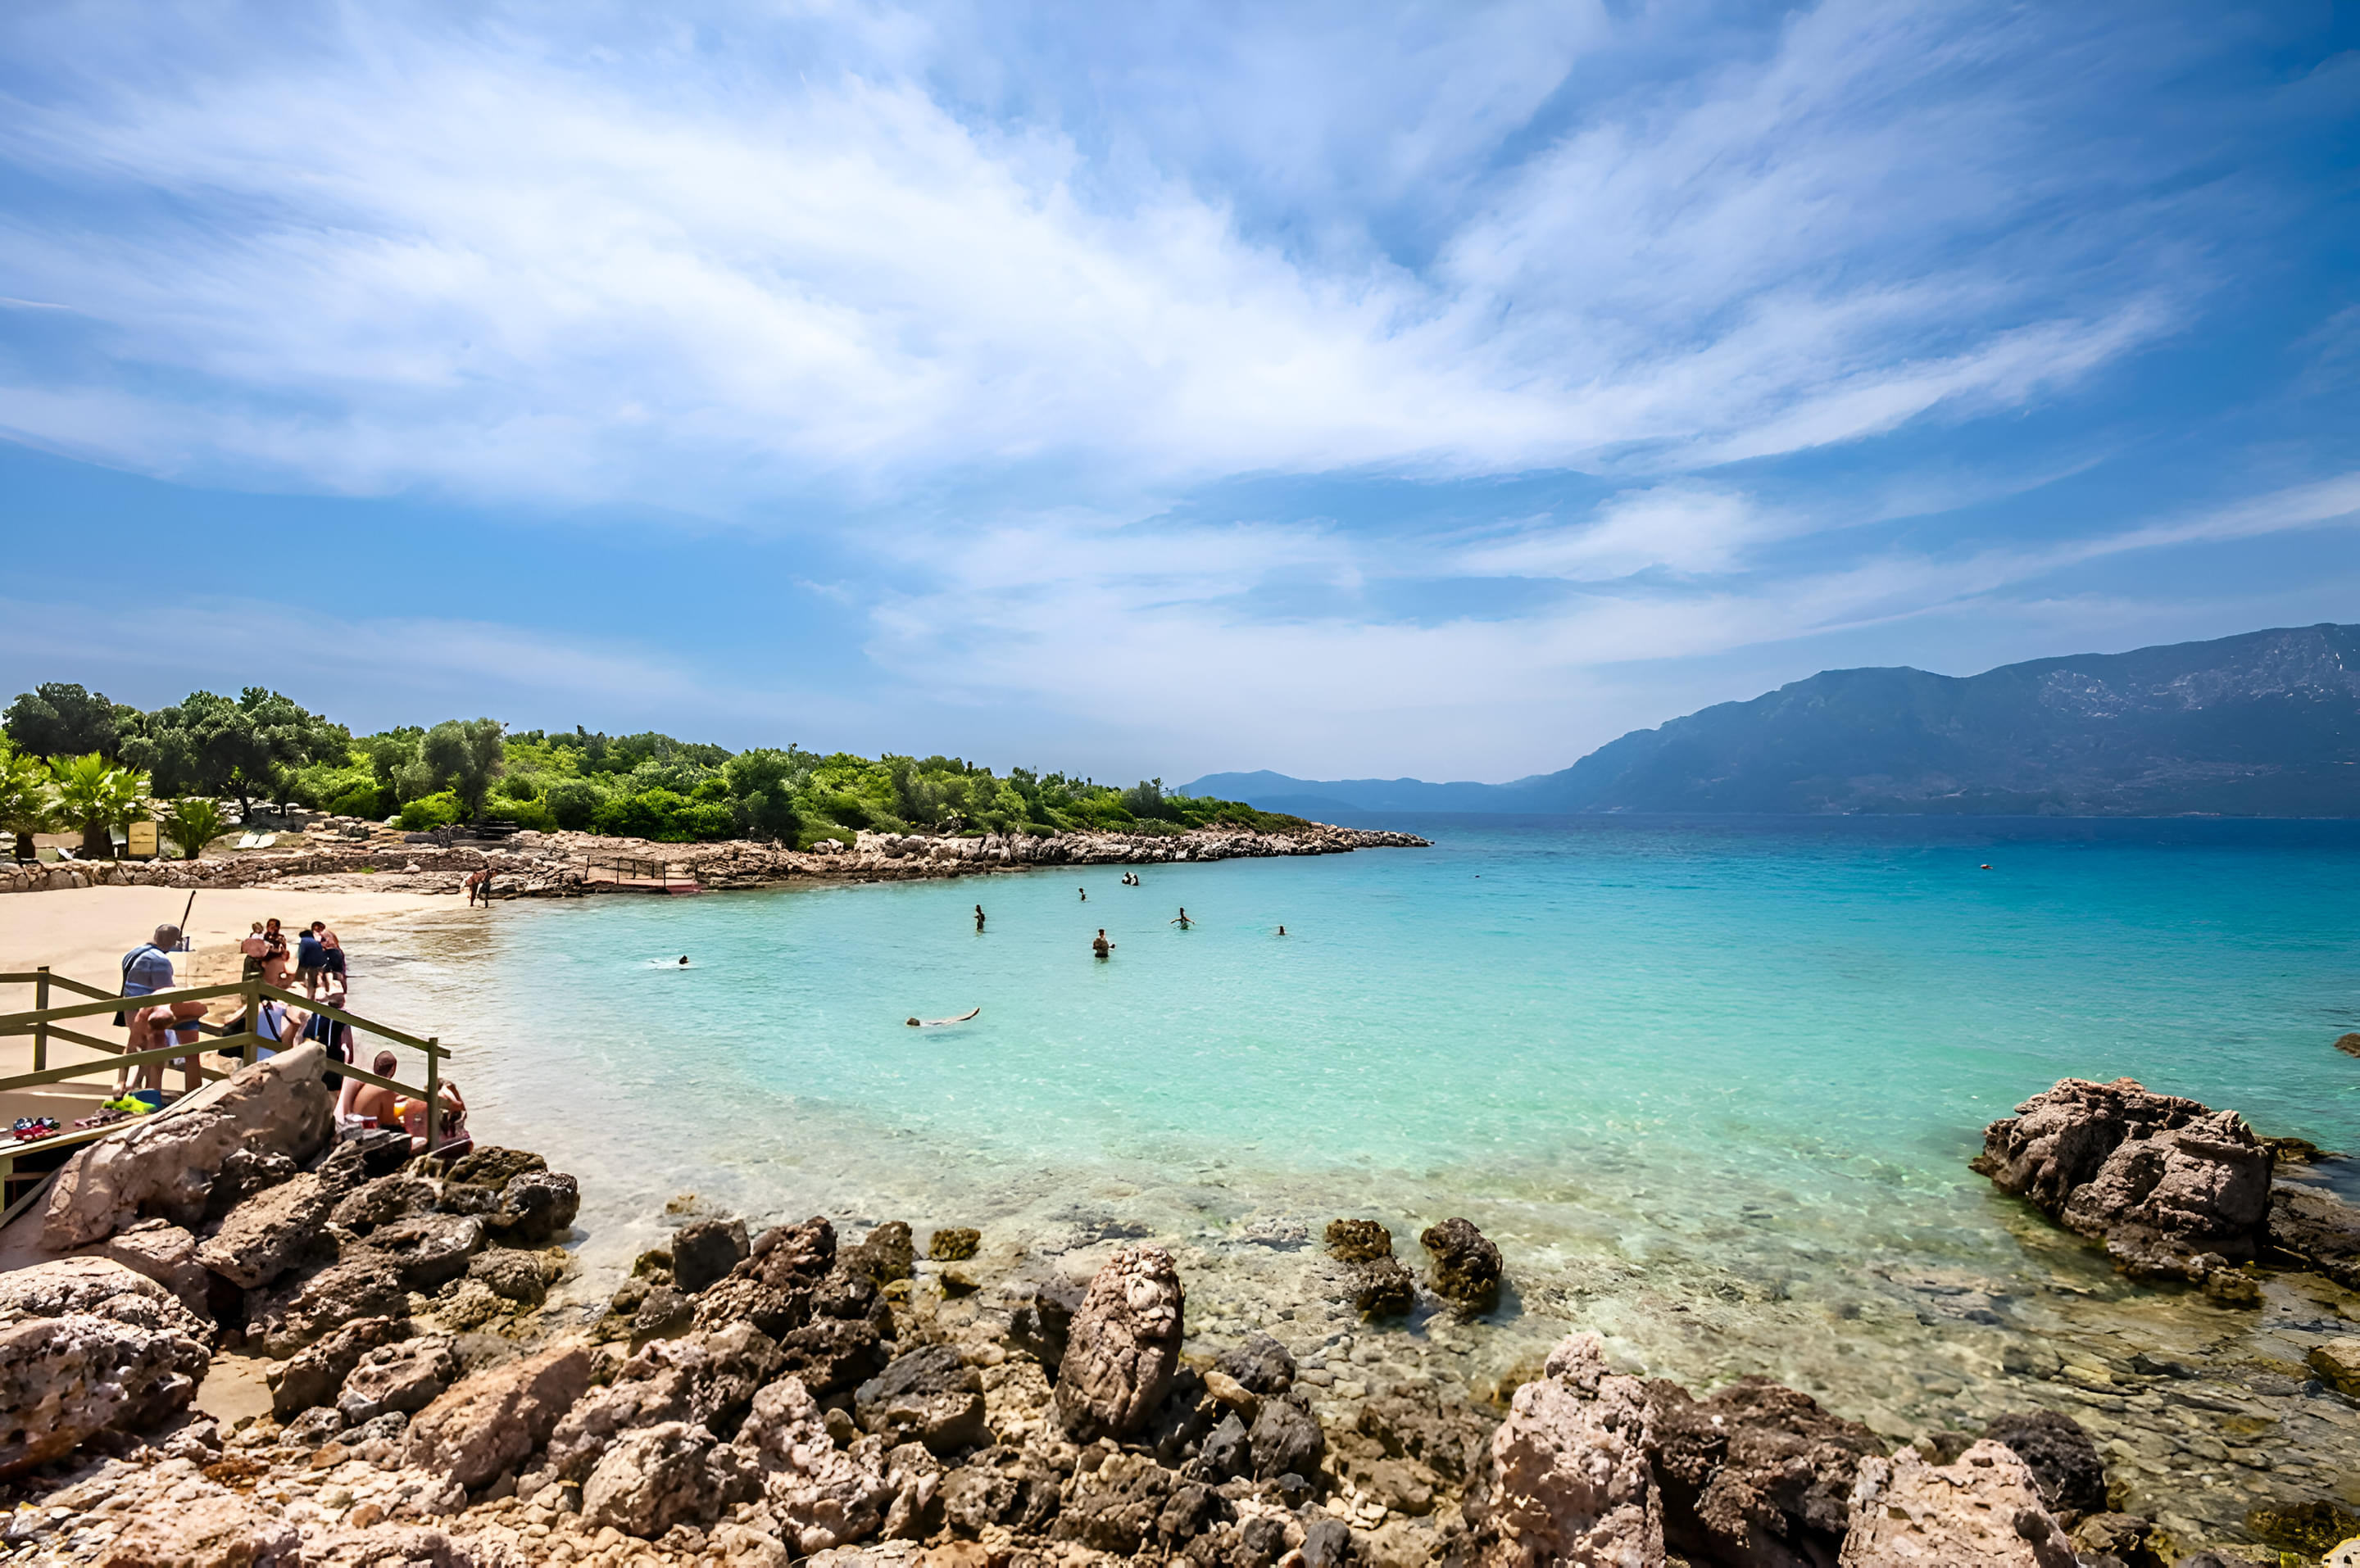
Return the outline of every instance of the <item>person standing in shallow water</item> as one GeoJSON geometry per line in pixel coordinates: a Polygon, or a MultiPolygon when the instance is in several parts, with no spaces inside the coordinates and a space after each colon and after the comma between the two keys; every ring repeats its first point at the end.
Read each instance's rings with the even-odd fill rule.
{"type": "Polygon", "coordinates": [[[1180,907],[1177,916],[1167,923],[1175,924],[1185,931],[1192,926],[1193,922],[1187,915],[1185,907],[1180,907]]]}
{"type": "Polygon", "coordinates": [[[1079,901],[1087,901],[1087,891],[1086,887],[1076,888],[1079,895],[1079,901]]]}
{"type": "Polygon", "coordinates": [[[1096,958],[1102,961],[1108,959],[1115,944],[1108,940],[1104,928],[1098,928],[1096,937],[1092,943],[1092,950],[1096,958]]]}
{"type": "Polygon", "coordinates": [[[974,907],[975,920],[975,929],[979,933],[984,932],[986,926],[986,914],[979,903],[974,907]]]}

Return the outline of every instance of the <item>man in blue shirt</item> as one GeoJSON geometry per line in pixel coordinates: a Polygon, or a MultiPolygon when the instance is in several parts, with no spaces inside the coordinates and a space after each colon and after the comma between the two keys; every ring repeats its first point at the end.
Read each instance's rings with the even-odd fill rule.
{"type": "Polygon", "coordinates": [[[326,962],[326,950],[322,940],[324,923],[315,920],[309,929],[300,933],[297,947],[297,975],[303,984],[307,997],[316,997],[326,962]]]}
{"type": "MultiPolygon", "coordinates": [[[[126,997],[144,996],[172,989],[176,983],[169,953],[182,939],[178,926],[168,923],[155,927],[150,942],[133,950],[123,957],[121,994],[126,997]]],[[[117,1071],[116,1094],[120,1095],[128,1084],[127,1069],[117,1071]]],[[[119,1027],[129,1024],[131,1015],[128,1010],[117,1013],[115,1021],[119,1027]]]]}

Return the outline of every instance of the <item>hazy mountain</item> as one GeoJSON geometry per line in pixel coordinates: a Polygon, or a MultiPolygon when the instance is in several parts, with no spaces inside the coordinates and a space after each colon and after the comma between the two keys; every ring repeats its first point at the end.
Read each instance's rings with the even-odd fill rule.
{"type": "Polygon", "coordinates": [[[1563,771],[1497,785],[1389,780],[1307,781],[1268,773],[1212,775],[1185,789],[1315,816],[1317,802],[1354,811],[1601,811],[2127,815],[2360,816],[2360,626],[2326,624],[2109,654],[2032,660],[1960,679],[1900,667],[1826,671],[1748,702],[1721,704],[1612,741],[1563,771]]]}

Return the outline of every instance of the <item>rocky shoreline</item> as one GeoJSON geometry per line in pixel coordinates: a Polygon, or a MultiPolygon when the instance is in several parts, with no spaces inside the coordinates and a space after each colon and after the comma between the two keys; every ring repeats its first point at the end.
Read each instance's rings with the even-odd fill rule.
{"type": "Polygon", "coordinates": [[[618,1279],[564,1281],[579,1192],[534,1155],[486,1148],[455,1162],[411,1161],[392,1136],[329,1148],[318,1051],[307,1047],[242,1073],[206,1105],[144,1125],[77,1158],[47,1199],[43,1241],[75,1255],[0,1277],[0,1380],[19,1430],[0,1449],[13,1560],[188,1564],[824,1564],[1427,1563],[2191,1565],[2318,1559],[2360,1527],[2340,1494],[2359,1452],[2359,1221],[2323,1190],[2275,1178],[2317,1152],[2259,1139],[2234,1116],[2121,1083],[2062,1082],[1989,1128],[1978,1170],[2109,1254],[2142,1296],[2185,1301],[2212,1329],[2202,1348],[2098,1359],[2060,1335],[2048,1362],[2009,1368],[2008,1402],[1906,1443],[1758,1376],[1698,1396],[1667,1378],[1633,1377],[1597,1333],[1573,1332],[1513,1377],[1470,1383],[1446,1354],[1496,1331],[1520,1265],[1464,1218],[1426,1228],[1415,1269],[1382,1221],[1338,1219],[1306,1251],[1305,1288],[1243,1312],[1189,1287],[1202,1249],[1113,1220],[1058,1248],[1009,1247],[969,1229],[874,1224],[851,1246],[821,1216],[760,1230],[682,1198],[670,1238],[618,1279]],[[2154,1505],[2199,1480],[2179,1460],[2256,1476],[2269,1498],[2207,1529],[2154,1505]],[[260,1356],[269,1413],[225,1423],[190,1407],[200,1379],[251,1377],[260,1356]]]}
{"type": "Polygon", "coordinates": [[[455,894],[467,875],[489,869],[499,898],[562,898],[634,889],[602,877],[593,864],[628,860],[670,867],[708,889],[758,887],[810,880],[875,881],[951,877],[1068,866],[1141,866],[1348,853],[1362,849],[1430,847],[1430,841],[1406,833],[1309,823],[1282,833],[1214,827],[1170,834],[1094,833],[965,836],[861,833],[851,847],[826,839],[809,852],[748,841],[672,844],[569,833],[519,833],[494,846],[457,842],[449,834],[381,834],[366,842],[322,842],[292,848],[246,850],[190,861],[98,862],[0,867],[0,893],[58,890],[93,886],[150,886],[188,888],[281,885],[299,889],[366,888],[455,894]]]}

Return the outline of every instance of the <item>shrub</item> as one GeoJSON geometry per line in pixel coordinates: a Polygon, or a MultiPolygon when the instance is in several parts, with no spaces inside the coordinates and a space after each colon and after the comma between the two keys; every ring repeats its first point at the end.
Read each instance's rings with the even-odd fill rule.
{"type": "Polygon", "coordinates": [[[683,798],[669,790],[651,789],[609,800],[598,807],[590,823],[594,832],[606,836],[657,839],[667,831],[673,808],[686,803],[683,798]]]}
{"type": "Polygon", "coordinates": [[[558,828],[578,832],[589,828],[605,798],[595,785],[584,779],[563,779],[552,785],[543,798],[546,809],[558,828]]]}
{"type": "Polygon", "coordinates": [[[331,814],[380,820],[386,813],[384,808],[384,792],[376,783],[366,783],[352,788],[335,798],[326,808],[331,814]]]}
{"type": "Polygon", "coordinates": [[[544,833],[555,832],[557,824],[550,810],[543,800],[537,799],[525,800],[506,800],[497,808],[501,816],[514,822],[520,828],[544,833]]]}
{"type": "Polygon", "coordinates": [[[522,776],[511,774],[501,780],[497,787],[497,794],[505,801],[519,802],[534,800],[538,795],[531,780],[522,776]]]}
{"type": "Polygon", "coordinates": [[[464,809],[455,794],[447,789],[434,794],[416,798],[405,804],[399,814],[399,825],[407,832],[423,832],[457,822],[463,815],[464,809]]]}

